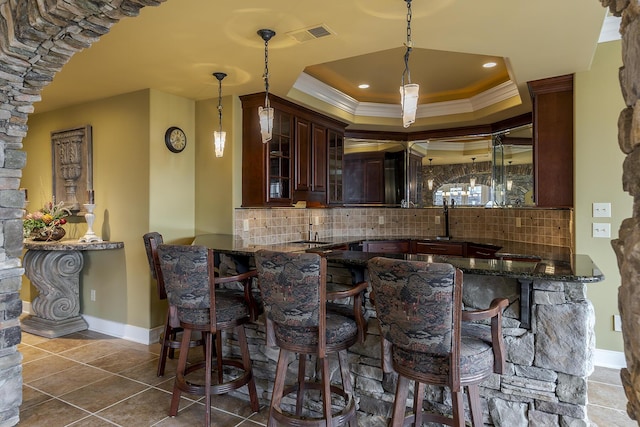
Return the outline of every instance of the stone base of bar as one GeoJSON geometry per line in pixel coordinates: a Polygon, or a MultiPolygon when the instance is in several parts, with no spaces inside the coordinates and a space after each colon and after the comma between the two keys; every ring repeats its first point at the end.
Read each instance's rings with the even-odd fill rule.
{"type": "Polygon", "coordinates": [[[80,316],[70,318],[59,321],[50,320],[31,315],[24,318],[21,322],[21,326],[23,331],[36,335],[48,338],[55,338],[88,329],[88,323],[80,316]]]}

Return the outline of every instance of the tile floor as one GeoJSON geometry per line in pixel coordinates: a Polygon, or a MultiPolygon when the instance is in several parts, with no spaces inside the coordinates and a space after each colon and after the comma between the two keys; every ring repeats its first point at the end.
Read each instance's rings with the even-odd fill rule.
{"type": "MultiPolygon", "coordinates": [[[[19,347],[23,357],[23,401],[20,411],[20,426],[39,426],[54,427],[63,426],[86,427],[121,426],[188,426],[201,425],[204,417],[203,397],[183,396],[178,416],[173,418],[167,416],[173,382],[170,374],[175,368],[175,361],[168,359],[165,377],[156,377],[157,360],[160,348],[158,344],[146,346],[90,331],[84,331],[56,339],[48,339],[24,333],[19,347]]],[[[588,413],[593,425],[601,427],[637,427],[637,423],[628,418],[625,411],[626,401],[617,369],[597,368],[589,380],[589,400],[588,413]]],[[[265,426],[267,409],[263,408],[257,413],[252,413],[246,401],[227,396],[216,396],[213,400],[212,425],[223,427],[250,427],[265,426]]]]}

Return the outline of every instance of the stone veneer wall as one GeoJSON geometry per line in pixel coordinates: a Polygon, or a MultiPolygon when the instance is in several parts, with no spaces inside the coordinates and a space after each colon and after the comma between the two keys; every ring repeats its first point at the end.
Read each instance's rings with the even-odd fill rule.
{"type": "MultiPolygon", "coordinates": [[[[401,236],[406,237],[433,237],[444,234],[444,219],[442,209],[438,208],[415,209],[385,208],[354,208],[308,209],[282,208],[256,209],[235,209],[234,235],[246,244],[271,244],[288,242],[308,238],[309,223],[314,235],[317,231],[319,239],[344,236],[367,237],[401,236]],[[248,229],[245,228],[245,220],[248,224],[248,229]]],[[[499,208],[490,209],[465,207],[450,209],[450,233],[455,238],[465,238],[496,239],[518,242],[542,244],[561,247],[574,247],[574,230],[573,209],[499,208]],[[520,227],[516,226],[519,217],[520,227]]]]}
{"type": "Polygon", "coordinates": [[[619,231],[619,238],[611,242],[616,253],[621,277],[621,285],[618,296],[627,368],[621,370],[622,381],[628,401],[627,412],[632,419],[640,422],[640,259],[637,254],[640,243],[640,206],[638,202],[640,194],[640,5],[639,1],[621,0],[601,0],[602,5],[608,8],[613,15],[622,17],[620,31],[622,38],[622,56],[623,64],[619,72],[619,79],[624,100],[627,107],[620,114],[618,122],[618,140],[621,151],[627,155],[623,165],[623,189],[634,197],[633,217],[624,220],[619,231]]]}
{"type": "Polygon", "coordinates": [[[0,392],[0,427],[16,425],[19,420],[19,409],[22,399],[22,376],[21,355],[17,349],[21,336],[19,318],[22,310],[19,292],[24,271],[21,266],[22,244],[22,220],[24,201],[24,195],[20,190],[21,169],[26,165],[26,154],[22,149],[22,140],[27,132],[27,117],[34,111],[33,104],[40,100],[40,93],[73,54],[90,46],[110,30],[111,26],[124,17],[137,16],[142,7],[159,5],[165,0],[112,0],[96,1],[74,0],[18,1],[0,1],[0,392]]]}

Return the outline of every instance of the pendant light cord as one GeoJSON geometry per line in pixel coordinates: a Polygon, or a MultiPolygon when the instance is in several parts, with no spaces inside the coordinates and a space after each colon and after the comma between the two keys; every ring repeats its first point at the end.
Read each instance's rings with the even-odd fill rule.
{"type": "Polygon", "coordinates": [[[411,84],[411,79],[409,65],[409,57],[412,50],[411,28],[412,12],[411,4],[411,0],[406,0],[407,6],[407,40],[405,44],[407,48],[404,57],[404,61],[405,67],[404,71],[402,75],[402,85],[405,86],[405,74],[407,77],[408,83],[411,84]]]}
{"type": "Polygon", "coordinates": [[[219,124],[219,129],[221,133],[222,131],[222,108],[223,110],[222,103],[222,79],[219,79],[219,90],[218,105],[217,110],[218,108],[219,124]]]}
{"type": "Polygon", "coordinates": [[[269,39],[265,40],[265,66],[263,78],[264,78],[265,86],[265,106],[267,109],[270,105],[268,96],[269,92],[269,79],[268,58],[268,40],[269,39]]]}

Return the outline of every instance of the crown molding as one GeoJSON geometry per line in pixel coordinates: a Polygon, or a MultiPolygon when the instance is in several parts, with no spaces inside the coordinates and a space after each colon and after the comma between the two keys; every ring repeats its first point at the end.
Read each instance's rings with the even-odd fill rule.
{"type": "MultiPolygon", "coordinates": [[[[326,103],[353,116],[370,117],[396,118],[401,116],[401,108],[399,104],[392,104],[361,102],[303,72],[295,82],[293,88],[303,93],[326,103]]],[[[514,97],[519,97],[518,87],[510,80],[470,98],[464,99],[419,105],[415,118],[426,118],[460,114],[471,113],[514,97]]]]}

